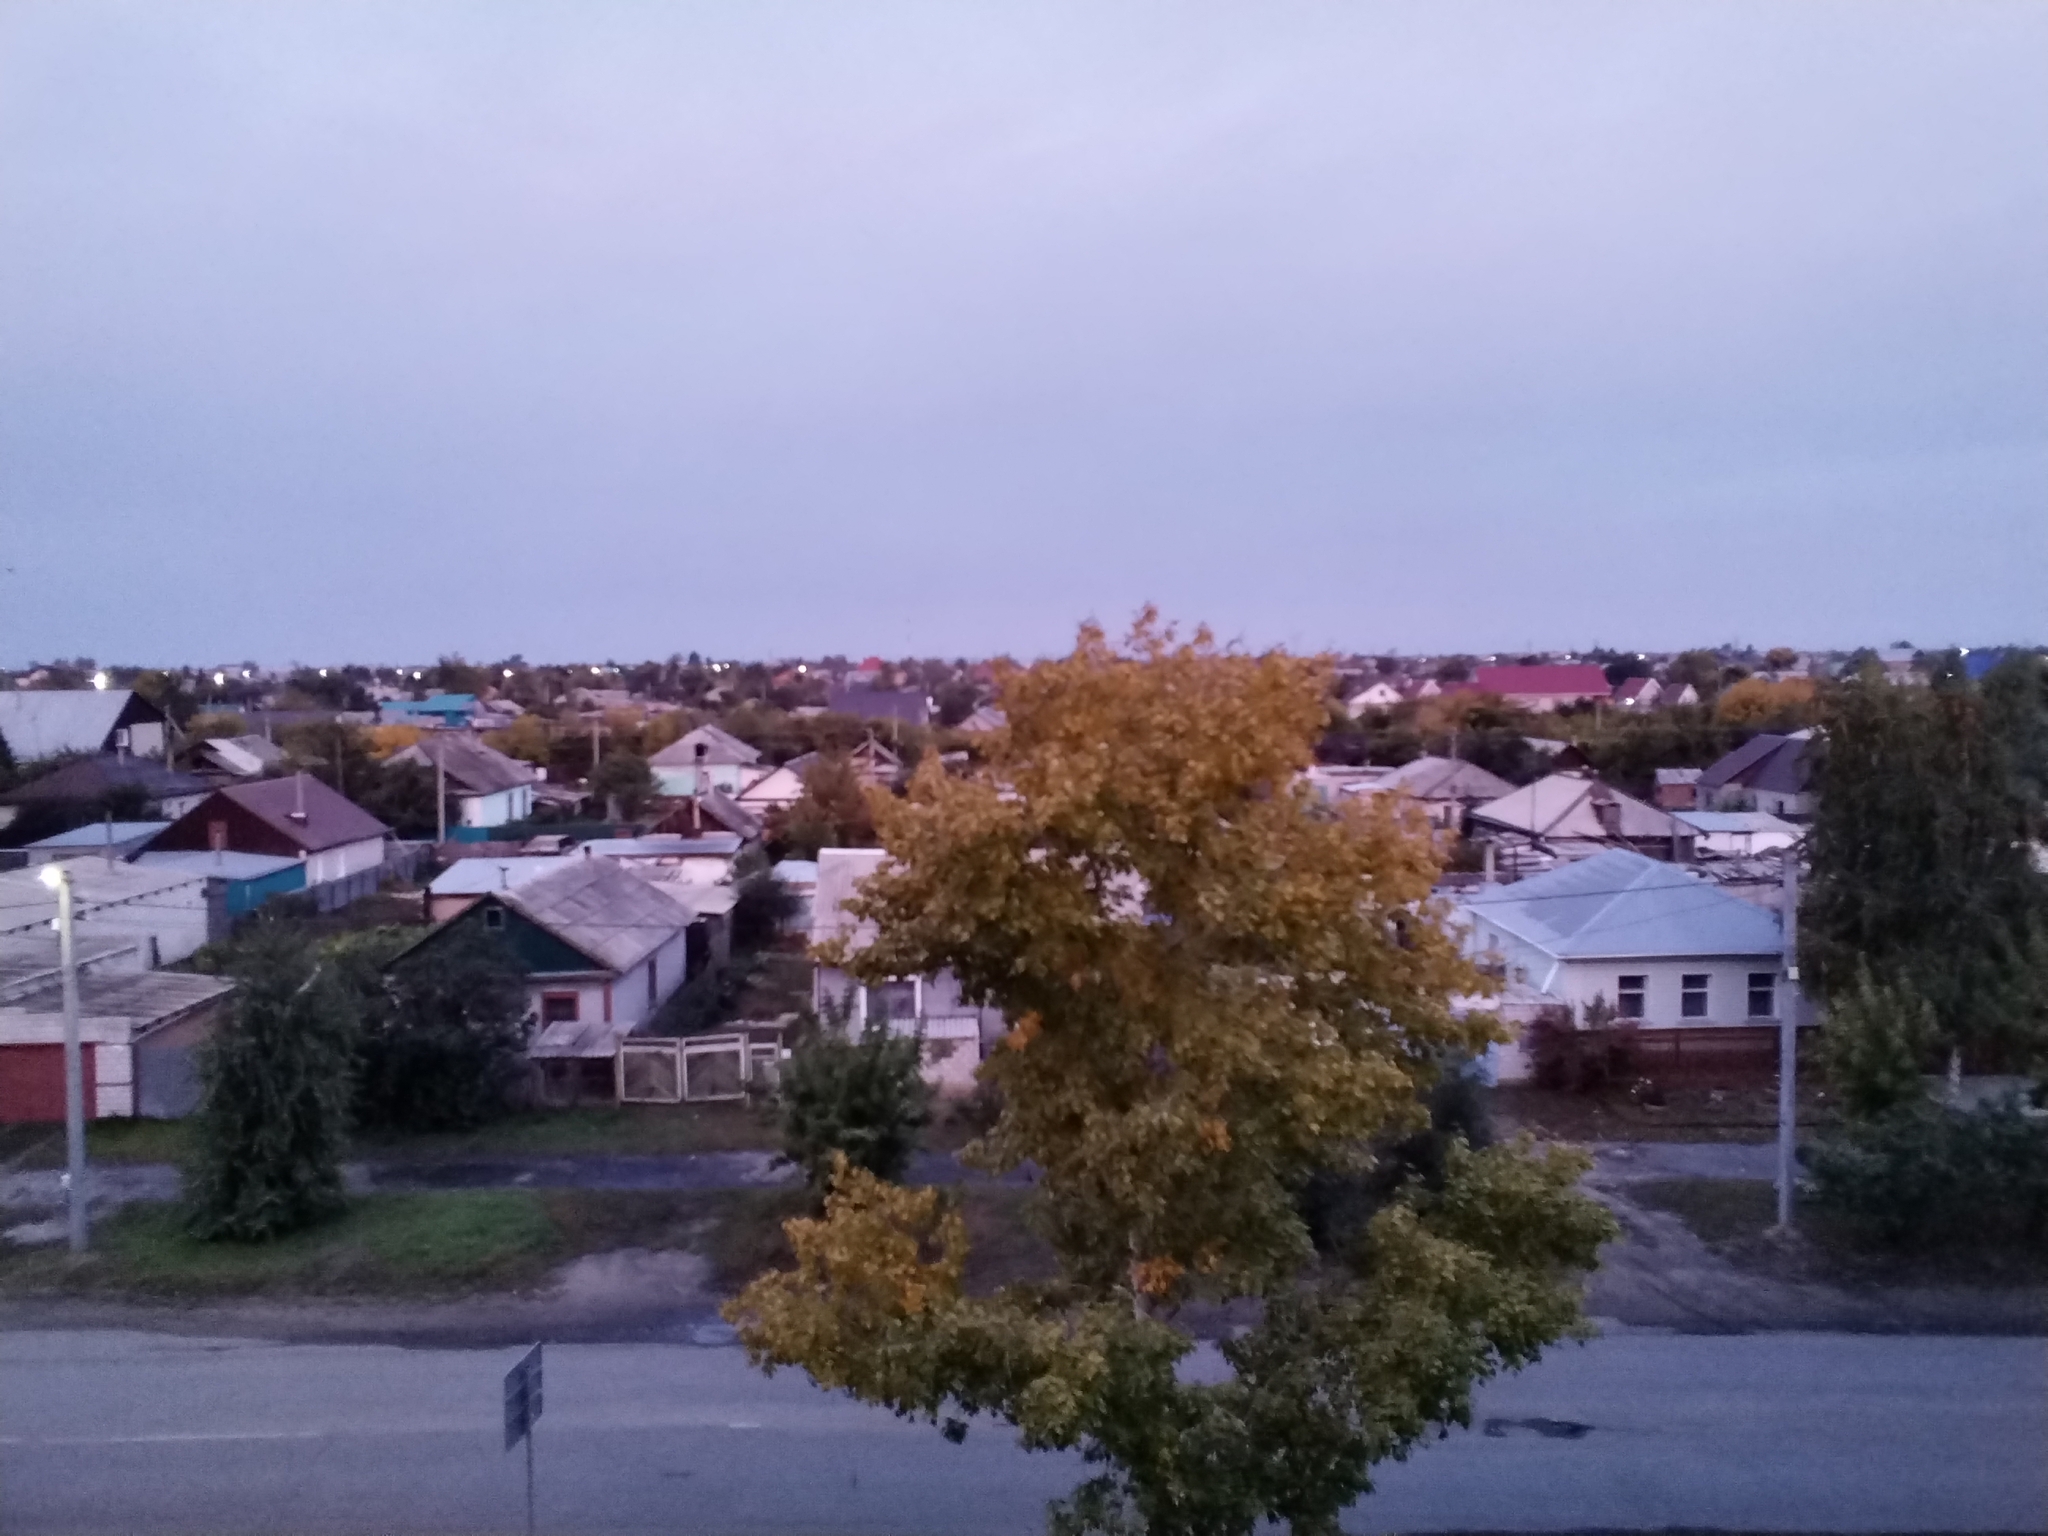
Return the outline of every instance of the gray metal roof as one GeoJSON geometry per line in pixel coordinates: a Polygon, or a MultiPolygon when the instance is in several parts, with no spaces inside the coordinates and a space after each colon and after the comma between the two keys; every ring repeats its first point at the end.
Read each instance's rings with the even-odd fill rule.
{"type": "Polygon", "coordinates": [[[560,868],[539,879],[495,894],[504,904],[610,970],[622,974],[690,925],[695,914],[652,882],[640,877],[612,859],[572,857],[560,868]]]}
{"type": "Polygon", "coordinates": [[[389,757],[386,763],[414,763],[431,767],[440,764],[453,789],[474,794],[490,794],[539,781],[533,767],[501,752],[467,732],[455,731],[428,736],[389,757]]]}
{"type": "Polygon", "coordinates": [[[1424,756],[1386,772],[1368,786],[1370,792],[1401,790],[1421,800],[1474,800],[1491,801],[1513,793],[1515,786],[1475,764],[1452,758],[1424,756]]]}
{"type": "Polygon", "coordinates": [[[1784,940],[1776,915],[1719,889],[1680,867],[1625,849],[1611,849],[1508,886],[1486,887],[1468,896],[1463,904],[1472,914],[1558,958],[1645,958],[1703,956],[1779,956],[1784,940]]]}
{"type": "Polygon", "coordinates": [[[467,857],[458,859],[432,881],[427,888],[432,895],[477,895],[520,887],[547,876],[571,861],[576,855],[525,855],[506,857],[467,857]]]}
{"type": "MultiPolygon", "coordinates": [[[[100,972],[89,969],[78,977],[80,1028],[100,1039],[124,1034],[131,1040],[234,991],[234,983],[222,977],[158,970],[100,972]]],[[[19,989],[0,1004],[0,1031],[15,1032],[44,1020],[53,1025],[62,1015],[61,978],[52,978],[35,990],[19,989]]]]}
{"type": "Polygon", "coordinates": [[[127,689],[86,690],[0,690],[0,732],[17,762],[26,762],[68,752],[100,752],[135,694],[127,689]]]}
{"type": "Polygon", "coordinates": [[[651,757],[649,761],[652,766],[677,768],[704,765],[752,765],[760,761],[760,751],[715,725],[707,724],[695,728],[651,757]],[[701,745],[705,754],[699,758],[696,750],[701,745]]]}
{"type": "Polygon", "coordinates": [[[1690,837],[1693,831],[1662,810],[1642,803],[1587,775],[1555,773],[1472,810],[1474,820],[1540,838],[1601,842],[1616,836],[1631,839],[1690,837]],[[1600,819],[1599,805],[1612,804],[1618,808],[1617,826],[1612,830],[1600,819]]]}
{"type": "MultiPolygon", "coordinates": [[[[63,862],[72,879],[76,913],[82,920],[96,911],[142,902],[156,907],[172,900],[170,893],[182,892],[173,905],[203,907],[203,876],[186,870],[82,858],[63,862]]],[[[37,870],[0,871],[0,933],[23,932],[47,927],[56,917],[57,892],[42,883],[37,870]]]]}
{"type": "Polygon", "coordinates": [[[172,851],[143,851],[133,862],[140,866],[187,872],[195,875],[239,881],[262,878],[300,865],[303,861],[289,856],[218,850],[176,850],[172,851]]]}
{"type": "Polygon", "coordinates": [[[144,821],[138,822],[116,821],[89,824],[39,840],[26,846],[32,849],[81,849],[89,853],[110,843],[117,849],[138,840],[145,840],[166,829],[171,824],[166,821],[144,821]]]}

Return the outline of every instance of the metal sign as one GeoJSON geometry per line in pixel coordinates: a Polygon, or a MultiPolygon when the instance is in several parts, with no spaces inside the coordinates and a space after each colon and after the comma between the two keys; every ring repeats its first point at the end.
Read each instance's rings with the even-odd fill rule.
{"type": "Polygon", "coordinates": [[[542,1368],[542,1345],[536,1344],[507,1374],[504,1380],[504,1412],[505,1450],[509,1451],[530,1434],[534,1423],[542,1415],[543,1395],[542,1368]]]}

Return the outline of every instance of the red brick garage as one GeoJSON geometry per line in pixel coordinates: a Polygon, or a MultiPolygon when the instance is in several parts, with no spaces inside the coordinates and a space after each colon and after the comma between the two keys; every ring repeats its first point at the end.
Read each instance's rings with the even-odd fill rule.
{"type": "MultiPolygon", "coordinates": [[[[0,1046],[0,1123],[63,1122],[65,1117],[63,1045],[59,1044],[15,1044],[0,1046]]],[[[88,1119],[92,1118],[95,1101],[95,1046],[89,1043],[82,1045],[84,1100],[88,1119]]]]}

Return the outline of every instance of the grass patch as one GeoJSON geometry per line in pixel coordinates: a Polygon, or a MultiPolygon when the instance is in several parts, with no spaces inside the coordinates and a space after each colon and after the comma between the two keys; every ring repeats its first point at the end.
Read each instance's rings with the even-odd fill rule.
{"type": "Polygon", "coordinates": [[[677,1155],[718,1151],[780,1149],[780,1131],[772,1117],[745,1102],[679,1105],[619,1105],[522,1112],[467,1131],[426,1134],[359,1133],[349,1156],[368,1160],[451,1159],[488,1156],[677,1155]]]}
{"type": "MultiPolygon", "coordinates": [[[[1662,1105],[1636,1104],[1621,1090],[1579,1094],[1537,1087],[1532,1084],[1509,1084],[1489,1089],[1488,1100],[1493,1117],[1504,1136],[1525,1130],[1543,1139],[1579,1142],[1701,1142],[1768,1143],[1776,1137],[1776,1090],[1774,1085],[1691,1086],[1667,1088],[1662,1105]]],[[[1837,1116],[1813,1076],[1800,1094],[1799,1122],[1803,1132],[1834,1123],[1837,1116]]]]}
{"type": "Polygon", "coordinates": [[[794,1263],[781,1227],[785,1220],[813,1212],[812,1196],[804,1189],[761,1188],[757,1189],[678,1191],[548,1191],[540,1196],[569,1253],[588,1253],[630,1248],[695,1251],[709,1262],[715,1287],[732,1292],[764,1270],[794,1263]]]}
{"type": "Polygon", "coordinates": [[[1772,1181],[1693,1178],[1676,1178],[1632,1183],[1626,1186],[1626,1197],[1638,1206],[1677,1215],[1696,1236],[1713,1247],[1759,1237],[1776,1221],[1776,1189],[1772,1181]]]}
{"type": "Polygon", "coordinates": [[[335,1221],[268,1243],[204,1242],[188,1234],[182,1205],[129,1204],[96,1226],[92,1252],[79,1262],[57,1249],[24,1250],[0,1256],[0,1283],[10,1289],[109,1292],[164,1299],[246,1296],[325,1296],[458,1294],[532,1284],[563,1256],[563,1237],[535,1192],[518,1190],[419,1195],[378,1195],[357,1199],[335,1221]]]}

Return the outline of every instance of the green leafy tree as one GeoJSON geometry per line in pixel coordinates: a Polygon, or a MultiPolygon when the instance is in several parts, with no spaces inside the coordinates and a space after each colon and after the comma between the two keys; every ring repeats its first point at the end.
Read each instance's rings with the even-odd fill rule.
{"type": "Polygon", "coordinates": [[[1579,1325],[1577,1278],[1614,1227],[1575,1187],[1585,1161],[1564,1151],[1449,1143],[1440,1178],[1404,1181],[1341,1257],[1319,1262],[1299,1192],[1318,1171],[1364,1169],[1376,1148],[1424,1129],[1446,1058],[1477,1053],[1498,1034],[1489,1019],[1453,1013],[1451,998],[1486,986],[1459,954],[1430,892],[1438,867],[1428,830],[1393,807],[1356,802],[1326,811],[1297,780],[1326,717],[1323,662],[1180,641],[1148,612],[1120,645],[1087,626],[1071,656],[1005,675],[1000,701],[1009,718],[982,773],[955,778],[928,764],[903,800],[877,804],[890,863],[865,882],[854,913],[875,926],[866,948],[823,952],[865,982],[951,970],[970,1000],[1000,1008],[1013,1025],[980,1072],[1001,1110],[970,1156],[993,1172],[1035,1165],[1033,1220],[1057,1254],[1059,1279],[971,1298],[962,1291],[966,1227],[941,1191],[898,1189],[850,1166],[835,1177],[822,1218],[789,1224],[796,1270],[760,1277],[728,1310],[756,1364],[803,1366],[819,1383],[965,1433],[967,1416],[983,1411],[1015,1424],[1030,1449],[1078,1448],[1099,1471],[1054,1510],[1053,1529],[1247,1536],[1269,1520],[1328,1536],[1377,1463],[1468,1417],[1475,1382],[1528,1361],[1579,1325]],[[1224,1345],[1227,1381],[1185,1381],[1176,1368],[1194,1345],[1170,1320],[1184,1303],[1255,1300],[1259,1323],[1224,1345]]]}
{"type": "Polygon", "coordinates": [[[205,1238],[257,1241],[275,1238],[334,1216],[345,1204],[339,1164],[349,1122],[353,1029],[346,1001],[304,940],[282,926],[260,923],[236,948],[233,999],[229,1017],[199,1055],[204,1097],[196,1121],[195,1155],[190,1177],[192,1231],[205,1238]]]}
{"type": "Polygon", "coordinates": [[[2048,887],[2033,866],[2030,838],[2039,822],[2012,739],[2022,722],[2003,718],[1975,688],[1957,682],[1911,689],[1860,678],[1826,693],[1815,787],[1819,803],[1809,840],[1812,873],[1801,906],[1801,960],[1815,994],[1829,1004],[1852,989],[1865,966],[1879,985],[1909,991],[1931,1004],[1942,1041],[1979,1065],[2022,1065],[2041,1050],[2044,977],[2033,960],[2048,942],[2048,887]]]}
{"type": "Polygon", "coordinates": [[[644,756],[628,751],[614,751],[606,754],[589,778],[589,787],[592,794],[603,798],[608,807],[616,804],[619,816],[634,818],[655,796],[656,786],[652,770],[644,756]]]}
{"type": "MultiPolygon", "coordinates": [[[[436,835],[440,824],[437,814],[438,784],[434,768],[415,762],[377,764],[359,781],[351,780],[355,803],[391,827],[400,838],[430,838],[436,835]]],[[[453,825],[456,819],[451,806],[448,822],[453,825]]]]}
{"type": "Polygon", "coordinates": [[[1866,966],[1860,970],[1853,985],[1837,997],[1828,1011],[1821,1041],[1826,1078],[1846,1113],[1858,1119],[1871,1119],[1923,1097],[1926,1059],[1940,1038],[1932,1007],[1903,984],[1885,986],[1875,982],[1866,966]]]}
{"type": "Polygon", "coordinates": [[[847,753],[821,752],[804,777],[804,794],[779,817],[771,838],[780,857],[814,859],[821,848],[872,846],[875,839],[874,809],[867,788],[847,753]]]}
{"type": "MultiPolygon", "coordinates": [[[[507,1111],[525,1069],[527,1000],[524,969],[509,947],[494,933],[459,923],[376,974],[360,964],[352,966],[359,1006],[357,1112],[364,1125],[407,1131],[469,1129],[507,1111]]],[[[375,944],[359,941],[368,958],[375,955],[375,944]]]]}
{"type": "Polygon", "coordinates": [[[846,1008],[828,1003],[823,1021],[814,1025],[784,1064],[779,1081],[785,1159],[801,1168],[814,1189],[824,1190],[836,1165],[843,1162],[885,1181],[900,1181],[916,1148],[918,1135],[930,1119],[930,1094],[920,1072],[921,1037],[892,1033],[885,1019],[872,1019],[857,1033],[849,1033],[846,1008]]]}

